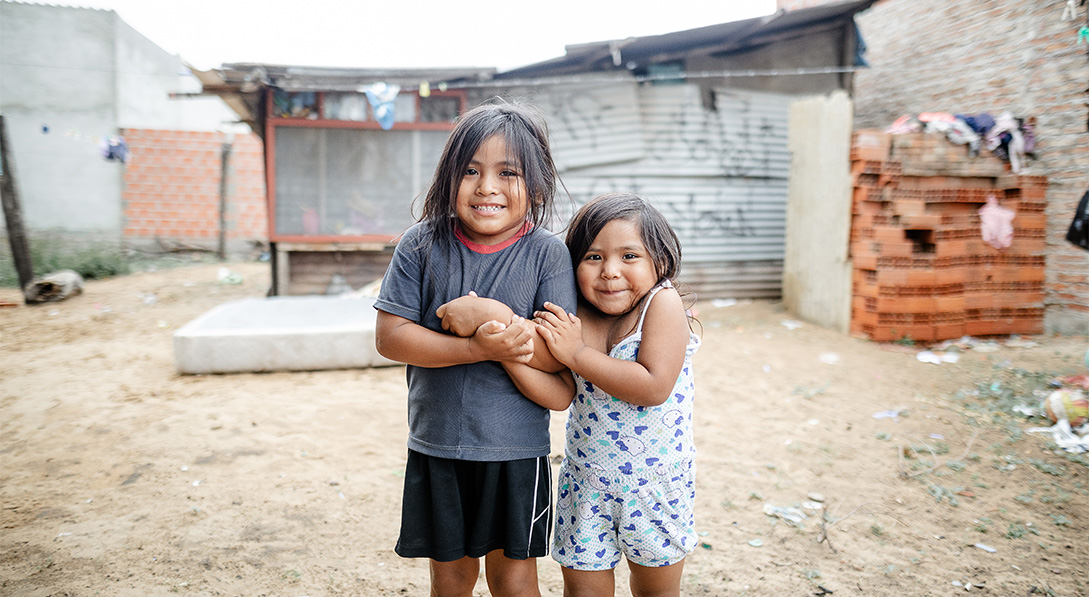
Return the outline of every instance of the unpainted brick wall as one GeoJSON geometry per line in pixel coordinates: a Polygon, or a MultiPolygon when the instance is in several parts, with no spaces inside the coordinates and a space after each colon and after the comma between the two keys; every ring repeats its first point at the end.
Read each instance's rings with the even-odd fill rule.
{"type": "MultiPolygon", "coordinates": [[[[149,240],[178,241],[210,246],[218,240],[220,200],[221,152],[226,138],[223,133],[140,129],[126,129],[122,132],[131,153],[131,161],[126,165],[123,194],[125,223],[122,236],[127,240],[149,240]]],[[[227,188],[226,237],[228,241],[267,241],[268,234],[262,142],[254,134],[235,135],[228,161],[227,188]]]]}
{"type": "Polygon", "coordinates": [[[1078,4],[1076,19],[1062,20],[1066,1],[987,0],[881,0],[855,18],[867,46],[866,58],[871,66],[855,75],[855,129],[884,129],[900,115],[932,111],[966,114],[1010,112],[1018,117],[1036,117],[1036,154],[1023,173],[1047,177],[1047,202],[1045,328],[1049,333],[1089,334],[1089,254],[1063,239],[1080,196],[1089,188],[1089,107],[1085,103],[1089,74],[1089,46],[1078,41],[1078,30],[1087,24],[1086,5],[1078,4]]]}

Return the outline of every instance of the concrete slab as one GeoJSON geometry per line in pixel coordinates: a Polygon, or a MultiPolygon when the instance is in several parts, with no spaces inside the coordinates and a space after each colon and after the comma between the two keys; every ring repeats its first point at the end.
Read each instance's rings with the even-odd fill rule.
{"type": "Polygon", "coordinates": [[[378,354],[375,348],[375,298],[348,296],[283,296],[237,300],[216,307],[178,329],[173,336],[176,368],[186,374],[338,369],[398,365],[378,354]]]}

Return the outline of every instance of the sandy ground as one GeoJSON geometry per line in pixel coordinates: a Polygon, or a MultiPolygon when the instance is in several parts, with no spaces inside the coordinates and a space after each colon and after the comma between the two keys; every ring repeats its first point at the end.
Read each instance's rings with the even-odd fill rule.
{"type": "MultiPolygon", "coordinates": [[[[267,263],[231,264],[244,281],[237,285],[219,284],[216,265],[206,264],[88,283],[83,294],[61,302],[0,309],[0,594],[10,596],[141,596],[174,594],[263,596],[426,595],[427,564],[394,555],[406,437],[404,368],[282,373],[182,376],[173,368],[172,335],[177,328],[225,300],[264,295],[270,279],[267,263]]],[[[1047,421],[1011,414],[1014,403],[1037,404],[1050,379],[1085,372],[1086,337],[1034,337],[1028,347],[999,344],[958,354],[958,363],[928,364],[915,357],[921,348],[874,344],[808,324],[796,328],[778,303],[752,302],[717,307],[709,300],[698,303],[705,344],[697,355],[698,528],[703,543],[687,560],[682,595],[952,595],[966,591],[997,595],[1089,595],[1089,459],[1056,450],[1044,436],[1022,432],[1047,421]],[[790,507],[806,517],[792,523],[790,507]]],[[[561,575],[549,558],[538,561],[543,595],[562,595],[561,575]]],[[[562,413],[553,422],[554,454],[562,451],[562,413]]],[[[0,299],[19,300],[16,290],[0,288],[0,299]]],[[[622,565],[617,594],[627,594],[622,565]]],[[[476,592],[489,594],[482,578],[476,592]]]]}

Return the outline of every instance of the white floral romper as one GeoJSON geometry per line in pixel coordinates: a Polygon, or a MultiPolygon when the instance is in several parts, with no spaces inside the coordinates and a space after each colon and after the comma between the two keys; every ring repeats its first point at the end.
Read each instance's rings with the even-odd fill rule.
{"type": "MultiPolygon", "coordinates": [[[[693,517],[695,458],[692,425],[694,388],[692,358],[700,343],[699,337],[691,333],[683,368],[667,401],[656,407],[636,406],[610,396],[575,373],[577,394],[568,412],[565,457],[560,470],[556,528],[553,543],[553,558],[563,566],[579,570],[610,570],[620,562],[621,553],[637,565],[659,567],[677,563],[693,550],[697,540],[693,517]]],[[[638,352],[646,310],[656,292],[671,285],[668,280],[651,289],[635,332],[614,346],[609,356],[634,362],[638,352]]]]}

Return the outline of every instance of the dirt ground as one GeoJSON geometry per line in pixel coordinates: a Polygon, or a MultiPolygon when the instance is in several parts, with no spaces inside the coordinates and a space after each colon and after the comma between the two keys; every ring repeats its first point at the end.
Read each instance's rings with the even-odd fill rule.
{"type": "MultiPolygon", "coordinates": [[[[427,595],[427,563],[395,556],[406,432],[404,368],[193,376],[178,375],[173,364],[172,335],[179,327],[223,301],[266,294],[271,269],[264,263],[234,263],[242,284],[221,284],[214,263],[87,282],[85,293],[61,302],[25,307],[15,289],[0,289],[0,297],[21,305],[0,310],[0,594],[8,596],[146,596],[171,594],[312,597],[332,595],[427,595]]],[[[998,595],[1089,595],[1089,459],[1057,450],[1045,435],[1023,433],[1048,421],[1014,413],[1016,404],[1038,405],[1050,379],[1084,373],[1087,337],[1039,337],[967,347],[955,363],[929,364],[916,358],[923,348],[876,344],[808,324],[797,325],[778,303],[713,301],[707,296],[697,305],[705,342],[696,357],[697,524],[703,544],[687,559],[682,595],[949,595],[970,592],[998,595]]],[[[539,560],[541,590],[546,597],[563,594],[560,572],[550,557],[539,560]]],[[[562,453],[563,413],[553,418],[554,457],[562,453]]],[[[622,564],[617,595],[627,594],[622,564]]],[[[482,578],[477,593],[489,595],[482,578]]]]}

